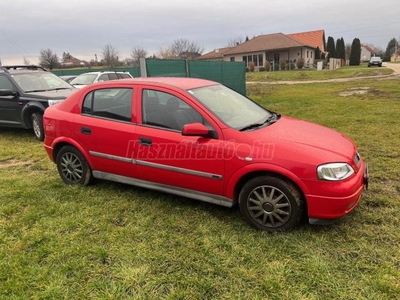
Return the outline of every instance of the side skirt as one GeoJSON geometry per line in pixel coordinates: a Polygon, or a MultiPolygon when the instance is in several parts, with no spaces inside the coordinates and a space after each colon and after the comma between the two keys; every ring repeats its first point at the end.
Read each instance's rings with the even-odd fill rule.
{"type": "Polygon", "coordinates": [[[177,187],[146,181],[128,177],[99,171],[93,171],[93,176],[99,179],[113,181],[145,188],[177,195],[218,205],[226,207],[232,207],[234,203],[231,199],[221,196],[216,195],[177,187]]]}

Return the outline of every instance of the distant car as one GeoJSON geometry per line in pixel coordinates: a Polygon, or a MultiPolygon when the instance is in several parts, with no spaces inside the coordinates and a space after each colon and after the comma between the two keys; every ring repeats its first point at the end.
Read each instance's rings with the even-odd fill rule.
{"type": "Polygon", "coordinates": [[[69,83],[78,76],[76,75],[60,75],[59,77],[65,81],[69,83]]]}
{"type": "Polygon", "coordinates": [[[98,72],[90,72],[81,74],[71,81],[70,84],[77,88],[81,88],[87,85],[99,82],[128,78],[132,78],[131,74],[129,72],[111,71],[102,71],[98,72]]]}
{"type": "Polygon", "coordinates": [[[306,213],[311,224],[326,224],[346,214],[355,208],[368,181],[367,167],[357,151],[355,144],[342,134],[322,126],[279,115],[260,106],[246,97],[216,82],[192,78],[139,78],[127,80],[112,81],[94,84],[81,89],[62,103],[46,110],[44,117],[45,131],[45,148],[51,160],[55,162],[60,176],[65,183],[88,185],[93,177],[157,190],[229,207],[237,203],[245,219],[260,230],[283,231],[293,228],[306,213]]]}
{"type": "Polygon", "coordinates": [[[5,127],[15,127],[19,128],[32,129],[37,139],[41,141],[44,141],[43,114],[47,107],[58,103],[77,90],[72,86],[52,73],[40,67],[36,66],[17,65],[15,66],[6,66],[0,67],[0,126],[5,127]]]}
{"type": "Polygon", "coordinates": [[[371,57],[370,61],[368,63],[368,67],[374,66],[378,66],[381,67],[382,65],[382,61],[380,57],[371,57]]]}

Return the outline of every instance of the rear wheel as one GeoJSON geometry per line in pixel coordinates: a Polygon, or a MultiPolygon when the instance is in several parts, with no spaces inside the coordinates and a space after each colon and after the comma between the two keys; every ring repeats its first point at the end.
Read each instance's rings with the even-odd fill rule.
{"type": "Polygon", "coordinates": [[[44,135],[43,120],[43,115],[37,112],[36,112],[31,115],[32,128],[35,135],[38,140],[43,141],[44,139],[45,133],[44,135]]]}
{"type": "Polygon", "coordinates": [[[92,174],[91,169],[89,165],[84,157],[79,150],[72,146],[63,146],[58,153],[56,159],[57,168],[60,175],[64,182],[70,185],[77,184],[88,185],[92,180],[92,174]]]}
{"type": "Polygon", "coordinates": [[[266,175],[254,178],[248,181],[243,187],[239,195],[239,204],[240,210],[247,222],[261,230],[273,232],[284,231],[290,230],[298,224],[303,214],[304,202],[301,194],[293,184],[286,180],[278,177],[266,175]]]}

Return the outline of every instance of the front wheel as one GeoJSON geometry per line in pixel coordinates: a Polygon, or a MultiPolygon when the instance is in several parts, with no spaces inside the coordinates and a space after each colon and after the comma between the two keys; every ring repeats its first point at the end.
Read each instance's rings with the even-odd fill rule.
{"type": "Polygon", "coordinates": [[[92,174],[91,169],[89,165],[83,155],[75,147],[71,146],[65,146],[61,148],[56,157],[56,161],[57,167],[59,174],[65,183],[70,185],[77,184],[87,185],[91,182],[92,178],[92,174]]]}
{"type": "Polygon", "coordinates": [[[239,206],[242,214],[247,222],[261,230],[273,232],[286,231],[291,229],[297,225],[303,215],[304,203],[303,197],[297,188],[293,184],[286,180],[278,177],[266,175],[254,178],[248,181],[243,187],[239,195],[239,206]]]}
{"type": "Polygon", "coordinates": [[[43,119],[43,115],[37,112],[36,112],[31,115],[32,128],[34,133],[36,137],[39,141],[43,141],[44,139],[45,133],[44,135],[43,119]]]}

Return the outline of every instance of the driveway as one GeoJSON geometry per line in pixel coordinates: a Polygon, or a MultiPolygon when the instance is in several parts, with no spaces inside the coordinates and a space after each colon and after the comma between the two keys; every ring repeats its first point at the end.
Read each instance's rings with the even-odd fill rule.
{"type": "Polygon", "coordinates": [[[391,69],[394,70],[395,73],[400,74],[400,63],[395,63],[385,62],[384,61],[383,66],[391,69]]]}

